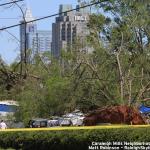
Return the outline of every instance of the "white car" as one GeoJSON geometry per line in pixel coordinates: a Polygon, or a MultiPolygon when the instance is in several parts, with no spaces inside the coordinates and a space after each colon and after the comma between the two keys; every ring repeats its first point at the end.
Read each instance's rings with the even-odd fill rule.
{"type": "Polygon", "coordinates": [[[71,119],[69,118],[64,118],[60,124],[60,126],[71,126],[72,124],[71,119]]]}
{"type": "Polygon", "coordinates": [[[74,117],[72,118],[71,119],[73,127],[74,126],[82,126],[83,124],[84,117],[74,117]]]}

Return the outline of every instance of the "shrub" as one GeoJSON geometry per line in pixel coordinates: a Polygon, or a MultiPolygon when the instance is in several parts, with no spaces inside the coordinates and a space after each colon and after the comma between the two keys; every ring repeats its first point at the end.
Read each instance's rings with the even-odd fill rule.
{"type": "Polygon", "coordinates": [[[146,127],[148,128],[133,128],[113,129],[108,129],[82,130],[78,130],[58,131],[26,131],[17,132],[19,131],[14,132],[10,132],[4,131],[6,132],[0,132],[0,147],[5,149],[10,148],[14,149],[35,150],[33,149],[40,150],[45,150],[49,149],[56,150],[64,150],[62,149],[69,150],[88,150],[88,146],[90,146],[93,141],[96,142],[125,142],[123,141],[130,142],[146,142],[150,141],[150,127],[146,127]]]}

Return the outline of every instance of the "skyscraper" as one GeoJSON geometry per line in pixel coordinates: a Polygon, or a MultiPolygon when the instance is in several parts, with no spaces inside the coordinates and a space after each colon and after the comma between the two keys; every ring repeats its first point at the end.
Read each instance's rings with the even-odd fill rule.
{"type": "Polygon", "coordinates": [[[85,3],[81,2],[77,6],[77,7],[76,11],[65,12],[72,9],[72,5],[60,5],[59,8],[59,12],[60,14],[56,19],[55,23],[52,24],[52,45],[51,43],[52,49],[52,54],[55,58],[59,58],[61,53],[61,50],[64,49],[66,50],[68,46],[71,46],[76,38],[78,37],[84,39],[89,33],[89,29],[88,31],[87,25],[89,18],[90,11],[89,7],[88,9],[86,8],[80,9],[81,6],[85,5],[85,3]]]}
{"type": "MultiPolygon", "coordinates": [[[[21,24],[20,27],[20,50],[22,55],[24,54],[24,52],[25,50],[29,52],[30,50],[30,58],[27,58],[28,61],[33,61],[28,59],[32,59],[35,55],[36,54],[40,54],[46,52],[51,52],[51,31],[45,30],[39,30],[38,31],[36,22],[29,22],[31,23],[21,24]]],[[[24,16],[22,21],[20,22],[22,23],[34,20],[33,16],[32,15],[31,9],[27,8],[27,9],[24,16]]]]}

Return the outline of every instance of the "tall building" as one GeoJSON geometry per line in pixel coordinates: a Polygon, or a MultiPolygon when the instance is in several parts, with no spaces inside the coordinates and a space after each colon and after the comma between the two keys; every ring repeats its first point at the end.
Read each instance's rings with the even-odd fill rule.
{"type": "MultiPolygon", "coordinates": [[[[35,22],[30,22],[32,23],[25,24],[21,24],[20,27],[20,50],[22,53],[23,54],[25,50],[26,49],[30,47],[28,45],[29,39],[28,40],[29,36],[30,34],[30,37],[37,32],[37,26],[35,22]]],[[[20,23],[23,23],[34,20],[33,15],[32,17],[31,9],[27,9],[23,17],[23,20],[20,21],[20,23]]]]}
{"type": "Polygon", "coordinates": [[[51,52],[51,31],[45,30],[37,30],[36,32],[32,34],[33,33],[27,34],[27,45],[28,49],[30,49],[31,50],[33,55],[37,54],[41,54],[45,52],[51,52]]]}
{"type": "MultiPolygon", "coordinates": [[[[25,49],[30,53],[30,59],[32,59],[35,55],[36,54],[40,54],[46,52],[51,52],[51,31],[43,30],[39,30],[38,31],[36,22],[31,22],[26,24],[21,24],[20,27],[20,47],[21,53],[23,56],[25,49]],[[26,27],[26,31],[25,33],[25,29],[26,27]]],[[[20,22],[22,23],[34,20],[34,17],[32,15],[31,9],[28,8],[26,11],[22,21],[20,22]]],[[[29,60],[27,61],[33,61],[31,60],[27,59],[29,60]]]]}
{"type": "Polygon", "coordinates": [[[66,47],[71,47],[75,40],[75,39],[79,37],[79,38],[84,39],[89,33],[89,29],[88,31],[87,25],[89,18],[90,10],[89,8],[85,8],[81,9],[79,8],[87,3],[80,2],[79,5],[76,6],[76,11],[65,12],[72,9],[72,5],[60,5],[59,8],[59,15],[60,16],[56,17],[55,23],[52,24],[52,45],[51,43],[52,54],[55,58],[59,58],[61,53],[62,48],[63,49],[65,50],[68,48],[66,47]]]}

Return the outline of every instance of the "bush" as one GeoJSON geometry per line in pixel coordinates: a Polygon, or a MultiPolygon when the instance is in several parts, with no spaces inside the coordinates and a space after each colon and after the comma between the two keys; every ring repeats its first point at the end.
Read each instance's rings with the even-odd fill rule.
{"type": "Polygon", "coordinates": [[[10,148],[15,149],[34,150],[45,150],[49,149],[54,150],[84,150],[88,150],[88,146],[90,146],[92,142],[125,142],[123,141],[130,142],[146,142],[150,141],[150,127],[146,127],[148,128],[134,128],[114,129],[110,129],[82,130],[78,130],[58,131],[30,131],[24,132],[26,131],[18,132],[10,132],[4,131],[6,132],[0,132],[0,147],[5,149],[10,148]]]}

